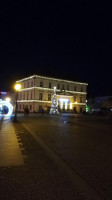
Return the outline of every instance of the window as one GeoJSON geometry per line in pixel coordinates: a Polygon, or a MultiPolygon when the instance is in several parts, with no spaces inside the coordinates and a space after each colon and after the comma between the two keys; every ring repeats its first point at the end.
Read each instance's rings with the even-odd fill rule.
{"type": "Polygon", "coordinates": [[[49,83],[49,88],[51,88],[51,83],[49,83]]]}
{"type": "Polygon", "coordinates": [[[25,92],[23,95],[23,100],[25,100],[25,92]]]}
{"type": "Polygon", "coordinates": [[[69,85],[67,85],[67,90],[69,90],[69,85]]]}
{"type": "Polygon", "coordinates": [[[75,87],[74,85],[74,91],[78,90],[77,89],[76,85],[75,87]]]}
{"type": "Polygon", "coordinates": [[[27,101],[28,99],[29,94],[27,92],[27,101]]]}
{"type": "Polygon", "coordinates": [[[20,94],[17,94],[17,100],[19,100],[20,96],[20,94]]]}
{"type": "Polygon", "coordinates": [[[29,88],[29,82],[27,82],[27,88],[29,88]]]}
{"type": "Polygon", "coordinates": [[[76,102],[76,96],[74,96],[74,102],[76,102]]]}
{"type": "Polygon", "coordinates": [[[31,100],[32,98],[32,92],[31,94],[31,100]]]}
{"type": "Polygon", "coordinates": [[[81,87],[81,92],[83,92],[83,87],[81,87]]]}
{"type": "Polygon", "coordinates": [[[64,90],[64,85],[62,85],[62,90],[64,90]]]}
{"type": "Polygon", "coordinates": [[[82,97],[80,97],[80,103],[82,103],[82,97]]]}
{"type": "Polygon", "coordinates": [[[74,107],[74,113],[77,113],[76,107],[74,107]]]}
{"type": "Polygon", "coordinates": [[[33,87],[33,80],[31,83],[31,87],[33,87]]]}
{"type": "Polygon", "coordinates": [[[39,93],[39,100],[42,100],[43,96],[43,94],[41,93],[39,93]]]}
{"type": "Polygon", "coordinates": [[[42,105],[39,105],[39,111],[43,110],[42,109],[42,105]]]}
{"type": "Polygon", "coordinates": [[[80,113],[82,113],[82,107],[80,107],[80,113]]]}
{"type": "Polygon", "coordinates": [[[51,101],[51,94],[48,94],[48,101],[51,101]]]}
{"type": "Polygon", "coordinates": [[[23,110],[24,108],[24,103],[23,105],[23,110]]]}
{"type": "Polygon", "coordinates": [[[43,87],[43,82],[40,82],[40,87],[43,87]]]}
{"type": "Polygon", "coordinates": [[[20,110],[21,108],[21,103],[20,105],[20,110]]]}
{"type": "Polygon", "coordinates": [[[22,94],[20,92],[20,101],[22,98],[22,94]]]}
{"type": "Polygon", "coordinates": [[[60,84],[58,84],[57,89],[60,89],[60,84]]]}
{"type": "Polygon", "coordinates": [[[32,110],[32,105],[30,105],[30,110],[32,110]]]}
{"type": "Polygon", "coordinates": [[[24,89],[26,87],[26,83],[24,83],[24,89]]]}

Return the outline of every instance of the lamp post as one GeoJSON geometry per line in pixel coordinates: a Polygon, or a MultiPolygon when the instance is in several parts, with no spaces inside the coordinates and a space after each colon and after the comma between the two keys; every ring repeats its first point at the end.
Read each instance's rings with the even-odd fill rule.
{"type": "Polygon", "coordinates": [[[17,102],[18,96],[18,92],[21,88],[21,85],[20,84],[16,84],[15,87],[16,94],[15,97],[15,111],[14,122],[18,121],[17,120],[17,102]]]}

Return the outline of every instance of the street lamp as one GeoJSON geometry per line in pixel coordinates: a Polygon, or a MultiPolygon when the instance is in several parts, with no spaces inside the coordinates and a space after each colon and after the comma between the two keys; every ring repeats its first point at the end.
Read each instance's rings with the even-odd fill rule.
{"type": "Polygon", "coordinates": [[[18,92],[21,88],[21,85],[19,84],[15,84],[15,89],[16,93],[15,98],[15,111],[14,122],[18,121],[17,120],[17,102],[18,96],[18,92]]]}

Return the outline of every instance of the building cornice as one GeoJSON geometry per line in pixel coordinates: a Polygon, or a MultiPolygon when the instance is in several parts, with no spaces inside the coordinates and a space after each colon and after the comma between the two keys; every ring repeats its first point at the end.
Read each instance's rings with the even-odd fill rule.
{"type": "MultiPolygon", "coordinates": [[[[19,92],[26,91],[34,89],[44,90],[48,91],[52,91],[51,92],[55,90],[51,88],[48,88],[38,87],[34,86],[36,87],[24,88],[20,90],[19,91],[19,92]]],[[[76,91],[65,90],[65,94],[67,91],[67,93],[76,94],[83,94],[81,95],[86,94],[88,93],[84,92],[80,92],[76,91]]],[[[60,92],[60,89],[56,89],[57,92],[60,92]]]]}
{"type": "Polygon", "coordinates": [[[30,80],[34,78],[41,78],[46,80],[57,81],[61,81],[62,82],[75,84],[86,85],[87,87],[88,83],[76,82],[68,80],[61,79],[48,77],[36,75],[32,75],[34,76],[30,76],[26,78],[16,81],[18,83],[25,81],[30,80]]]}
{"type": "Polygon", "coordinates": [[[21,103],[19,102],[23,103],[27,102],[26,103],[30,102],[34,102],[47,103],[52,103],[52,101],[42,100],[17,100],[17,102],[21,103]]]}
{"type": "MultiPolygon", "coordinates": [[[[30,102],[28,103],[33,102],[35,102],[38,103],[36,102],[41,103],[50,103],[51,105],[52,101],[42,100],[17,100],[18,103],[26,103],[30,102]]],[[[80,105],[86,105],[86,103],[80,103],[76,102],[78,103],[73,103],[71,104],[80,105]]]]}

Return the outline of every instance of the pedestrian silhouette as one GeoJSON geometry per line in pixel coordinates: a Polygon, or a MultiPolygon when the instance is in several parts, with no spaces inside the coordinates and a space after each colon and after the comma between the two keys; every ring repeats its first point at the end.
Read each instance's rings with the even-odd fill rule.
{"type": "Polygon", "coordinates": [[[29,109],[27,105],[24,109],[24,116],[27,117],[28,117],[29,113],[29,109]]]}
{"type": "Polygon", "coordinates": [[[43,116],[44,113],[44,109],[42,107],[41,112],[43,116]]]}

